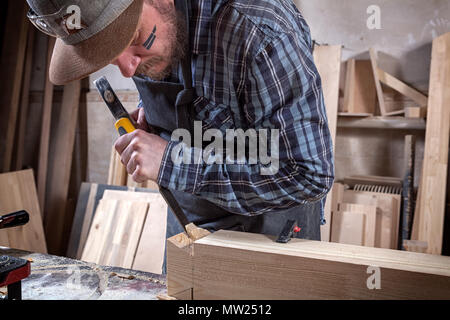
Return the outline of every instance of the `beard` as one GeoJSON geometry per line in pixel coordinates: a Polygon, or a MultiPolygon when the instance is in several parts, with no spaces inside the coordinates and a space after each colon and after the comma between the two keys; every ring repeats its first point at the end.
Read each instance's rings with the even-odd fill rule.
{"type": "Polygon", "coordinates": [[[152,3],[153,6],[167,23],[168,25],[168,31],[165,35],[165,39],[167,43],[165,50],[164,50],[167,54],[163,56],[155,56],[140,64],[136,69],[135,76],[145,75],[156,81],[165,79],[171,74],[172,70],[184,57],[186,53],[188,41],[188,37],[184,15],[177,11],[176,10],[173,5],[165,3],[161,1],[157,1],[152,3]],[[166,66],[161,70],[161,64],[166,66]]]}

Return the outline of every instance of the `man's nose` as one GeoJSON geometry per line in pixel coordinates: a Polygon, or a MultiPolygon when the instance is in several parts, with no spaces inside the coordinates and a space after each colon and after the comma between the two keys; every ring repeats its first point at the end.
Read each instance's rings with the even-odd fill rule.
{"type": "Polygon", "coordinates": [[[140,57],[136,55],[131,54],[133,53],[124,52],[112,63],[118,66],[123,76],[128,78],[134,76],[135,72],[141,61],[140,57]]]}

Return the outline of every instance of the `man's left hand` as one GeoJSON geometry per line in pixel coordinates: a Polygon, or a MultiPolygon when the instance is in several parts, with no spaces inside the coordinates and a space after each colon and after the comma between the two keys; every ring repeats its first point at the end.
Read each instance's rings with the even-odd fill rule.
{"type": "Polygon", "coordinates": [[[121,162],[126,166],[128,174],[132,175],[133,180],[139,183],[142,183],[148,180],[156,181],[158,177],[160,167],[165,150],[168,143],[167,141],[158,136],[139,129],[122,136],[116,141],[115,146],[116,150],[121,156],[121,162]]]}

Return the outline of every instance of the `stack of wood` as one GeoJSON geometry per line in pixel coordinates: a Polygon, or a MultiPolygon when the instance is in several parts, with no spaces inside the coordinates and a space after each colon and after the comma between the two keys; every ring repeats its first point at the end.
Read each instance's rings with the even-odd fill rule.
{"type": "MultiPolygon", "coordinates": [[[[427,118],[426,127],[424,158],[417,199],[414,206],[414,193],[413,182],[415,137],[405,136],[405,172],[400,184],[403,194],[388,194],[390,210],[388,215],[381,207],[379,197],[386,197],[375,188],[376,195],[365,194],[362,200],[361,192],[371,192],[375,190],[344,190],[342,185],[335,185],[332,193],[328,195],[325,210],[325,217],[329,225],[322,227],[322,240],[327,241],[331,240],[364,245],[395,248],[437,254],[441,254],[444,229],[444,220],[446,204],[450,125],[450,110],[446,105],[450,99],[450,32],[433,40],[429,94],[429,98],[379,68],[374,50],[370,50],[370,61],[348,60],[344,101],[344,112],[338,115],[369,116],[376,114],[377,105],[382,116],[388,116],[404,114],[408,117],[427,118]],[[409,99],[414,105],[409,106],[393,103],[387,104],[383,91],[382,84],[391,88],[409,99]],[[392,110],[387,107],[402,105],[400,109],[392,110]],[[401,202],[403,206],[401,214],[398,213],[401,202]],[[348,230],[353,230],[350,237],[348,230]]],[[[333,107],[327,108],[332,134],[336,124],[335,111],[335,100],[330,100],[333,107]]],[[[330,80],[324,77],[324,91],[330,87],[335,88],[339,80],[330,80]]],[[[321,65],[325,63],[320,60],[315,61],[322,76],[321,65]]],[[[330,69],[337,75],[339,69],[335,66],[330,69]]]]}
{"type": "Polygon", "coordinates": [[[86,178],[87,145],[86,134],[86,123],[81,81],[76,81],[62,87],[55,87],[49,80],[49,66],[53,50],[55,39],[37,31],[26,17],[28,6],[26,2],[8,0],[5,4],[7,8],[1,55],[2,83],[0,98],[2,111],[0,139],[0,172],[19,172],[23,169],[32,168],[35,175],[37,194],[49,252],[55,254],[64,255],[68,231],[70,231],[75,203],[80,185],[86,178]]]}

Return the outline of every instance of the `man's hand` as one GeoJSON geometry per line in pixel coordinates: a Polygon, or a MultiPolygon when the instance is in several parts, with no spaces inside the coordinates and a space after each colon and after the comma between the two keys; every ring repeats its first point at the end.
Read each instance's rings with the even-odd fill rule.
{"type": "Polygon", "coordinates": [[[132,175],[133,180],[139,183],[142,183],[148,180],[156,181],[158,176],[161,163],[168,142],[156,135],[138,129],[133,132],[122,136],[116,141],[115,146],[116,150],[121,156],[121,162],[126,166],[128,174],[132,175]]]}

